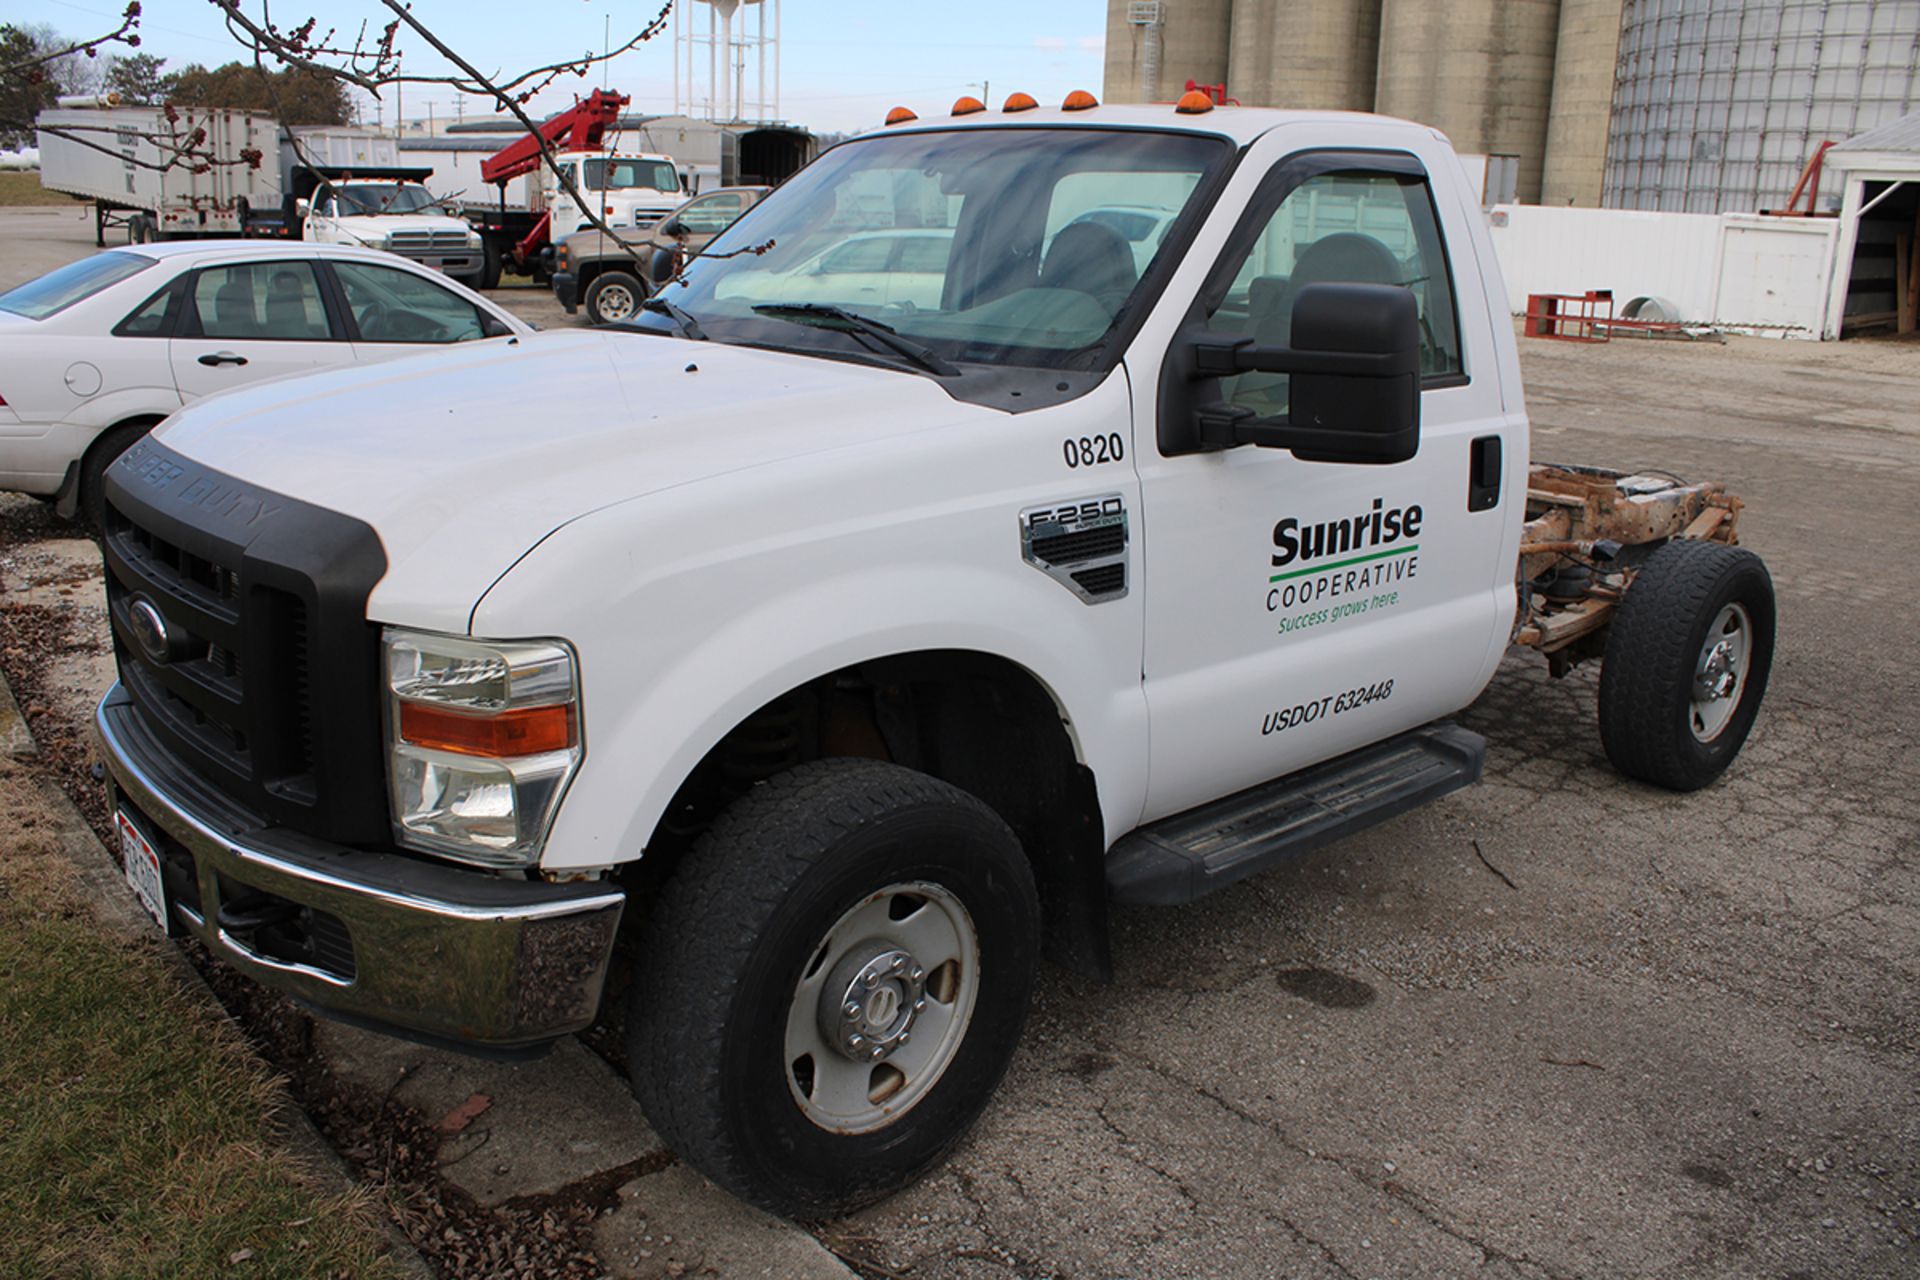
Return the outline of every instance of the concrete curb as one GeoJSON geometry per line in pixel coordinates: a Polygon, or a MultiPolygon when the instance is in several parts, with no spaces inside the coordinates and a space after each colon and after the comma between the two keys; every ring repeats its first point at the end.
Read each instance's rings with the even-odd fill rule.
{"type": "MultiPolygon", "coordinates": [[[[33,781],[55,819],[55,844],[71,864],[94,917],[110,931],[127,938],[158,937],[153,925],[136,901],[113,860],[64,789],[45,777],[33,781]]],[[[279,1136],[305,1163],[324,1190],[355,1191],[361,1187],[297,1102],[284,1089],[270,1121],[279,1136]]],[[[4,675],[0,672],[0,750],[16,759],[36,756],[37,748],[18,709],[4,675]]],[[[176,947],[161,948],[161,958],[189,995],[219,1019],[240,1030],[199,973],[176,947]]],[[[395,1223],[382,1214],[382,1227],[391,1247],[390,1258],[403,1273],[418,1280],[434,1280],[436,1273],[395,1223]]]]}

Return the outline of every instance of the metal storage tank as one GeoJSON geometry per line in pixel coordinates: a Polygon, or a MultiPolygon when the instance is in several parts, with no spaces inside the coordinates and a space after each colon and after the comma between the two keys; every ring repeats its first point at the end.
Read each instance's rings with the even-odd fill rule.
{"type": "Polygon", "coordinates": [[[1519,157],[1518,197],[1533,202],[1540,196],[1561,0],[1459,0],[1443,4],[1427,0],[1385,0],[1382,13],[1376,111],[1428,123],[1443,130],[1461,153],[1510,154],[1519,157]]]}
{"type": "Polygon", "coordinates": [[[1369,111],[1373,110],[1382,0],[1233,0],[1231,20],[1232,43],[1227,80],[1229,94],[1248,106],[1369,111]]]}
{"type": "MultiPolygon", "coordinates": [[[[1807,160],[1822,140],[1841,140],[1897,119],[1920,104],[1920,0],[1627,0],[1620,36],[1619,65],[1608,144],[1604,201],[1609,207],[1713,213],[1784,207],[1807,160]]],[[[1837,190],[1822,192],[1822,207],[1835,207],[1837,190]]]]}
{"type": "Polygon", "coordinates": [[[1102,100],[1117,103],[1163,102],[1177,100],[1189,79],[1206,85],[1227,82],[1230,18],[1234,0],[1109,0],[1102,100]]]}
{"type": "Polygon", "coordinates": [[[1547,205],[1599,206],[1603,194],[1607,143],[1625,0],[1562,0],[1540,203],[1547,205]]]}

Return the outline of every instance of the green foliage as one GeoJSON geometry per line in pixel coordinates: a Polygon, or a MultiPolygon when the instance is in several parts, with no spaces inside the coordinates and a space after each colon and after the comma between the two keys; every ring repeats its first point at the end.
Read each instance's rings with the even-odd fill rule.
{"type": "Polygon", "coordinates": [[[164,78],[165,96],[171,102],[184,106],[220,107],[263,112],[273,115],[284,125],[336,125],[353,123],[353,106],[344,85],[336,79],[289,67],[273,73],[236,61],[212,69],[193,63],[164,78]]]}
{"type": "Polygon", "coordinates": [[[118,93],[127,105],[155,105],[165,100],[165,78],[161,71],[166,59],[143,53],[136,53],[129,56],[113,58],[106,77],[107,91],[118,93]]]}
{"type": "Polygon", "coordinates": [[[43,48],[31,33],[11,25],[0,26],[0,148],[14,149],[32,145],[34,140],[33,119],[39,111],[52,106],[62,90],[51,65],[28,65],[40,56],[43,48]]]}

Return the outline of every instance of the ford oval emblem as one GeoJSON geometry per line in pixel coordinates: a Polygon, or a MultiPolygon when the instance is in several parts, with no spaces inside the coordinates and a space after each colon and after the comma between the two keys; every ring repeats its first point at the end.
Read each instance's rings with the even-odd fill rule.
{"type": "Polygon", "coordinates": [[[171,638],[164,618],[150,600],[137,596],[130,605],[128,612],[130,627],[135,640],[148,659],[159,666],[170,662],[172,657],[171,638]]]}

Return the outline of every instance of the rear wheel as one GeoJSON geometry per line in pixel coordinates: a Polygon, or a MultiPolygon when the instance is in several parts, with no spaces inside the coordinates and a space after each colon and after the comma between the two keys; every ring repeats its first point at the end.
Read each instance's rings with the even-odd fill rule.
{"type": "Polygon", "coordinates": [[[1007,1067],[1025,1020],[1037,957],[1040,912],[1030,867],[1012,831],[978,800],[941,781],[887,763],[829,759],[802,766],[754,788],[718,819],[663,891],[648,925],[627,1024],[633,1087],[654,1125],[680,1156],[732,1193],[777,1213],[799,1217],[843,1212],[899,1189],[944,1156],[975,1121],[1007,1067]]]}
{"type": "Polygon", "coordinates": [[[149,432],[154,423],[148,422],[122,423],[109,429],[95,439],[83,458],[80,475],[79,508],[86,523],[97,532],[104,532],[104,476],[107,468],[129,448],[149,432]]]}
{"type": "Polygon", "coordinates": [[[583,301],[591,323],[598,325],[616,323],[633,319],[646,295],[645,286],[633,275],[620,271],[606,271],[595,277],[587,289],[583,301]]]}
{"type": "Polygon", "coordinates": [[[1738,755],[1756,718],[1770,672],[1775,632],[1775,601],[1770,577],[1763,562],[1749,551],[1717,543],[1679,539],[1660,548],[1647,560],[1625,595],[1610,626],[1600,685],[1599,712],[1601,736],[1610,761],[1625,775],[1679,791],[1696,790],[1716,780],[1738,755]]]}

